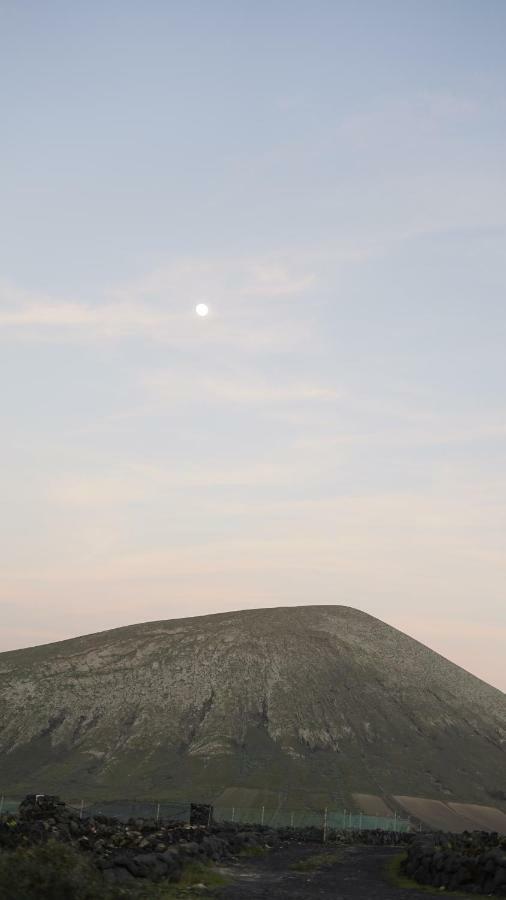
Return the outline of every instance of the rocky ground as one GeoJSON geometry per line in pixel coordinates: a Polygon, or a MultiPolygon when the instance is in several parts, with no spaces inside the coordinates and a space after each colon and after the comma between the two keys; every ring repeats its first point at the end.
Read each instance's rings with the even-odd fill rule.
{"type": "MultiPolygon", "coordinates": [[[[156,883],[165,880],[178,881],[187,863],[229,863],[243,853],[271,850],[283,844],[308,845],[322,841],[322,830],[316,828],[294,829],[276,829],[227,823],[189,824],[141,819],[124,822],[102,815],[82,820],[76,811],[69,808],[56,797],[30,795],[21,803],[18,815],[5,817],[0,822],[0,847],[6,850],[54,841],[66,844],[85,854],[102,873],[107,883],[133,886],[136,881],[146,879],[156,883]]],[[[375,831],[352,832],[348,831],[329,831],[328,839],[337,845],[359,843],[406,845],[413,837],[404,833],[375,831]]],[[[197,813],[202,812],[201,807],[193,807],[197,813]]]]}
{"type": "Polygon", "coordinates": [[[392,847],[348,846],[337,849],[333,846],[291,844],[282,846],[263,856],[243,860],[222,870],[230,879],[230,884],[218,893],[220,900],[396,900],[433,900],[442,896],[438,890],[430,891],[395,886],[388,874],[387,867],[399,854],[399,850],[392,847]]]}
{"type": "Polygon", "coordinates": [[[404,868],[406,874],[422,884],[435,886],[441,890],[451,890],[464,889],[472,893],[506,897],[506,836],[501,836],[496,833],[475,832],[455,835],[447,834],[424,835],[415,840],[408,849],[407,859],[404,868]]]}
{"type": "Polygon", "coordinates": [[[116,900],[120,897],[162,898],[211,896],[225,900],[302,900],[313,897],[331,900],[417,900],[441,896],[441,892],[458,887],[475,894],[481,892],[492,896],[506,896],[506,840],[491,834],[438,835],[377,832],[329,831],[324,842],[321,829],[275,829],[211,822],[205,808],[199,810],[208,824],[191,824],[137,820],[123,822],[103,816],[85,819],[55,798],[31,796],[22,803],[18,814],[0,817],[0,896],[9,900],[116,900]],[[54,882],[51,867],[73,887],[59,892],[36,891],[42,874],[50,884],[54,882]],[[14,884],[22,866],[28,883],[36,888],[19,895],[14,884]],[[207,884],[184,881],[190,870],[214,874],[207,884]],[[83,866],[84,875],[69,880],[69,872],[83,866]],[[89,877],[96,886],[83,892],[82,885],[89,877]],[[421,883],[419,887],[405,876],[421,883]]]}

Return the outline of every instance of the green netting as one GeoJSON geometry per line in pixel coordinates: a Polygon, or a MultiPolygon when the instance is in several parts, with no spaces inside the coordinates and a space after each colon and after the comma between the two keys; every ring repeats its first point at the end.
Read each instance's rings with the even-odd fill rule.
{"type": "Polygon", "coordinates": [[[22,798],[15,799],[11,798],[3,797],[0,800],[0,814],[4,814],[13,813],[17,812],[20,802],[22,798]]]}
{"type": "MultiPolygon", "coordinates": [[[[368,816],[343,810],[312,810],[307,808],[291,809],[276,809],[258,806],[254,807],[214,807],[214,821],[231,821],[276,827],[291,827],[298,828],[309,827],[324,828],[326,818],[326,829],[333,829],[407,831],[412,827],[409,820],[393,817],[382,817],[368,816]]],[[[106,800],[89,802],[74,799],[65,801],[84,817],[96,815],[100,813],[126,821],[131,818],[168,819],[186,822],[190,822],[190,803],[186,801],[155,801],[106,800]]],[[[5,814],[16,812],[21,798],[4,797],[0,802],[0,810],[5,814]]]]}
{"type": "Polygon", "coordinates": [[[283,810],[260,807],[241,808],[237,807],[214,807],[214,818],[218,821],[232,821],[253,824],[262,824],[275,827],[292,827],[299,828],[312,826],[323,829],[325,822],[328,829],[368,830],[379,829],[387,831],[407,831],[411,827],[408,820],[395,817],[377,817],[337,810],[313,810],[307,809],[283,810]]]}
{"type": "Polygon", "coordinates": [[[89,803],[72,800],[67,801],[68,805],[79,811],[83,817],[91,817],[98,814],[103,814],[125,821],[138,818],[153,819],[168,819],[183,822],[189,822],[190,816],[190,803],[185,801],[133,801],[125,800],[109,801],[105,800],[89,803]]]}

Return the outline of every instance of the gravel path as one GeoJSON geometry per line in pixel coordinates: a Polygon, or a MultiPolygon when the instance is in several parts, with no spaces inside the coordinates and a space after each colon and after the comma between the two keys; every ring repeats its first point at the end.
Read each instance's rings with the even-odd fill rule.
{"type": "Polygon", "coordinates": [[[431,892],[397,888],[390,885],[384,870],[388,862],[401,852],[399,848],[377,847],[346,847],[338,850],[334,847],[311,846],[290,844],[256,858],[250,858],[224,870],[233,881],[219,893],[220,900],[305,900],[310,897],[322,900],[434,900],[442,894],[438,891],[431,892]],[[322,860],[317,868],[311,868],[305,871],[299,868],[301,864],[307,865],[310,858],[321,857],[325,854],[328,858],[329,864],[322,860]]]}

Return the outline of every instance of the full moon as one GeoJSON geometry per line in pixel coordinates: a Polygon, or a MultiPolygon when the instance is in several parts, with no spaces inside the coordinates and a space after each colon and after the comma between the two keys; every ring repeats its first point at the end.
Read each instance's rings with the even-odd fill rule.
{"type": "Polygon", "coordinates": [[[208,315],[209,311],[209,307],[204,303],[200,303],[196,305],[195,310],[198,316],[204,317],[208,315]]]}

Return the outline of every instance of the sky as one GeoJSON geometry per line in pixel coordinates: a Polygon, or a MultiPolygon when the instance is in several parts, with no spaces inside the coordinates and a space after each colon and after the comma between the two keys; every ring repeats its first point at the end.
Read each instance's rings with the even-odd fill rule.
{"type": "Polygon", "coordinates": [[[482,678],[506,691],[506,114],[506,6],[502,0],[305,0],[184,0],[90,0],[80,3],[0,0],[0,573],[0,651],[43,643],[126,624],[245,608],[308,604],[344,604],[364,610],[415,637],[482,678]],[[209,304],[209,317],[195,316],[198,302],[209,304]]]}

